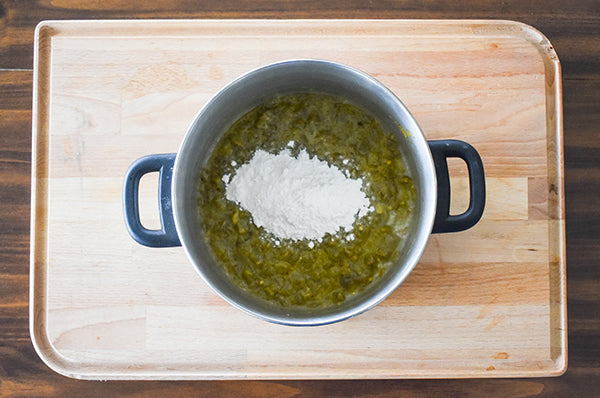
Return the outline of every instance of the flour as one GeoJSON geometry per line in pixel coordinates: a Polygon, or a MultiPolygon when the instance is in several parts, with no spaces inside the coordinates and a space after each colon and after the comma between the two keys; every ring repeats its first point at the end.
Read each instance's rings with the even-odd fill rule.
{"type": "Polygon", "coordinates": [[[250,162],[239,167],[233,177],[229,175],[222,176],[226,187],[226,197],[251,213],[254,224],[282,239],[304,240],[321,240],[326,233],[334,234],[341,229],[350,230],[355,220],[363,216],[373,209],[368,198],[362,190],[363,179],[351,179],[335,166],[331,166],[315,157],[311,158],[303,149],[295,159],[288,148],[275,155],[262,150],[257,150],[250,162]]]}

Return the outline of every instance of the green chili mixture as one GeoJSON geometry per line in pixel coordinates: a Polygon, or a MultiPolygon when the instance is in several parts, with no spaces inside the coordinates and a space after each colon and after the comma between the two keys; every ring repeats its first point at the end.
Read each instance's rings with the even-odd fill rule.
{"type": "Polygon", "coordinates": [[[200,172],[198,207],[203,231],[217,261],[236,285],[253,295],[285,307],[323,308],[338,304],[363,291],[372,282],[380,278],[401,255],[401,243],[406,232],[416,198],[415,187],[403,161],[395,136],[383,130],[379,122],[369,114],[341,98],[315,93],[303,93],[277,97],[251,110],[234,123],[217,144],[207,164],[200,172]],[[251,214],[225,198],[226,186],[222,176],[234,173],[239,166],[250,161],[256,150],[261,149],[275,154],[287,148],[290,141],[294,142],[291,152],[294,157],[303,149],[310,154],[348,173],[351,178],[363,178],[363,189],[375,209],[354,223],[352,230],[327,234],[319,241],[280,239],[253,224],[251,214]]]}

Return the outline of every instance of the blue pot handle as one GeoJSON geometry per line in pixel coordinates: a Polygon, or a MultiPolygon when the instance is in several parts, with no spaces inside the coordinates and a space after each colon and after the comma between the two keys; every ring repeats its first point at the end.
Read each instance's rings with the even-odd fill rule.
{"type": "Polygon", "coordinates": [[[151,247],[170,247],[181,246],[174,221],[171,197],[171,191],[173,170],[176,154],[155,154],[142,157],[133,162],[128,169],[125,176],[123,191],[123,200],[125,224],[129,233],[134,240],[143,245],[151,247]],[[158,194],[161,229],[157,230],[151,230],[143,227],[140,220],[138,196],[139,190],[139,183],[142,176],[151,172],[159,172],[158,194]]]}
{"type": "Polygon", "coordinates": [[[484,210],[486,198],[485,176],[482,161],[477,151],[468,143],[457,140],[433,140],[428,142],[434,161],[437,177],[438,193],[436,214],[433,229],[433,233],[456,232],[466,230],[475,225],[480,219],[484,210]],[[460,158],[465,161],[469,174],[470,198],[469,207],[464,213],[457,215],[450,215],[450,185],[447,161],[451,157],[460,158]]]}

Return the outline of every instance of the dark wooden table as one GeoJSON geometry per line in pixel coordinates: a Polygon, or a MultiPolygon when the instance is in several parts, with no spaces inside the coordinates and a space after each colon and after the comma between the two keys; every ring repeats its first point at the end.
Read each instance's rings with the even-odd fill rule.
{"type": "Polygon", "coordinates": [[[408,0],[404,1],[324,0],[267,0],[239,1],[227,0],[183,1],[165,0],[141,2],[128,0],[101,1],[65,0],[0,0],[0,396],[179,396],[184,395],[225,397],[368,396],[461,396],[476,397],[499,396],[532,396],[585,397],[600,396],[600,2],[592,0],[565,1],[559,0],[539,1],[523,0],[491,1],[408,0]],[[367,18],[510,19],[530,24],[544,33],[554,45],[562,64],[563,82],[568,292],[569,369],[559,378],[523,379],[421,380],[316,381],[108,382],[96,382],[72,380],[55,373],[45,366],[35,352],[29,337],[28,322],[32,77],[33,32],[38,21],[50,19],[97,19],[103,18],[367,18]]]}

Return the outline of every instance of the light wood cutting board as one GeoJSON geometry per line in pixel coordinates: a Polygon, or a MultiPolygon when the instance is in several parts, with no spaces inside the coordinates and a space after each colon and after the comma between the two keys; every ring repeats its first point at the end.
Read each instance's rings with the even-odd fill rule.
{"type": "MultiPolygon", "coordinates": [[[[36,30],[33,130],[33,162],[31,260],[31,337],[40,356],[52,369],[71,377],[97,379],[385,378],[551,376],[563,373],[567,364],[563,171],[560,68],[555,52],[542,34],[524,24],[502,21],[311,20],[190,20],[186,21],[96,21],[44,22],[36,30]],[[255,319],[226,304],[203,283],[181,248],[155,249],[140,246],[128,236],[123,222],[121,198],[124,172],[133,160],[146,154],[176,152],[190,122],[208,99],[231,80],[255,67],[289,58],[321,58],[345,63],[371,74],[394,91],[415,116],[428,139],[457,138],[471,143],[482,156],[487,178],[487,208],[480,223],[466,232],[432,235],[423,258],[404,284],[379,306],[355,318],[328,326],[299,328],[277,325],[255,319]]],[[[156,178],[144,178],[140,195],[142,219],[150,227],[157,226],[156,178]]],[[[453,206],[457,212],[468,202],[464,164],[452,162],[453,206]]]]}

